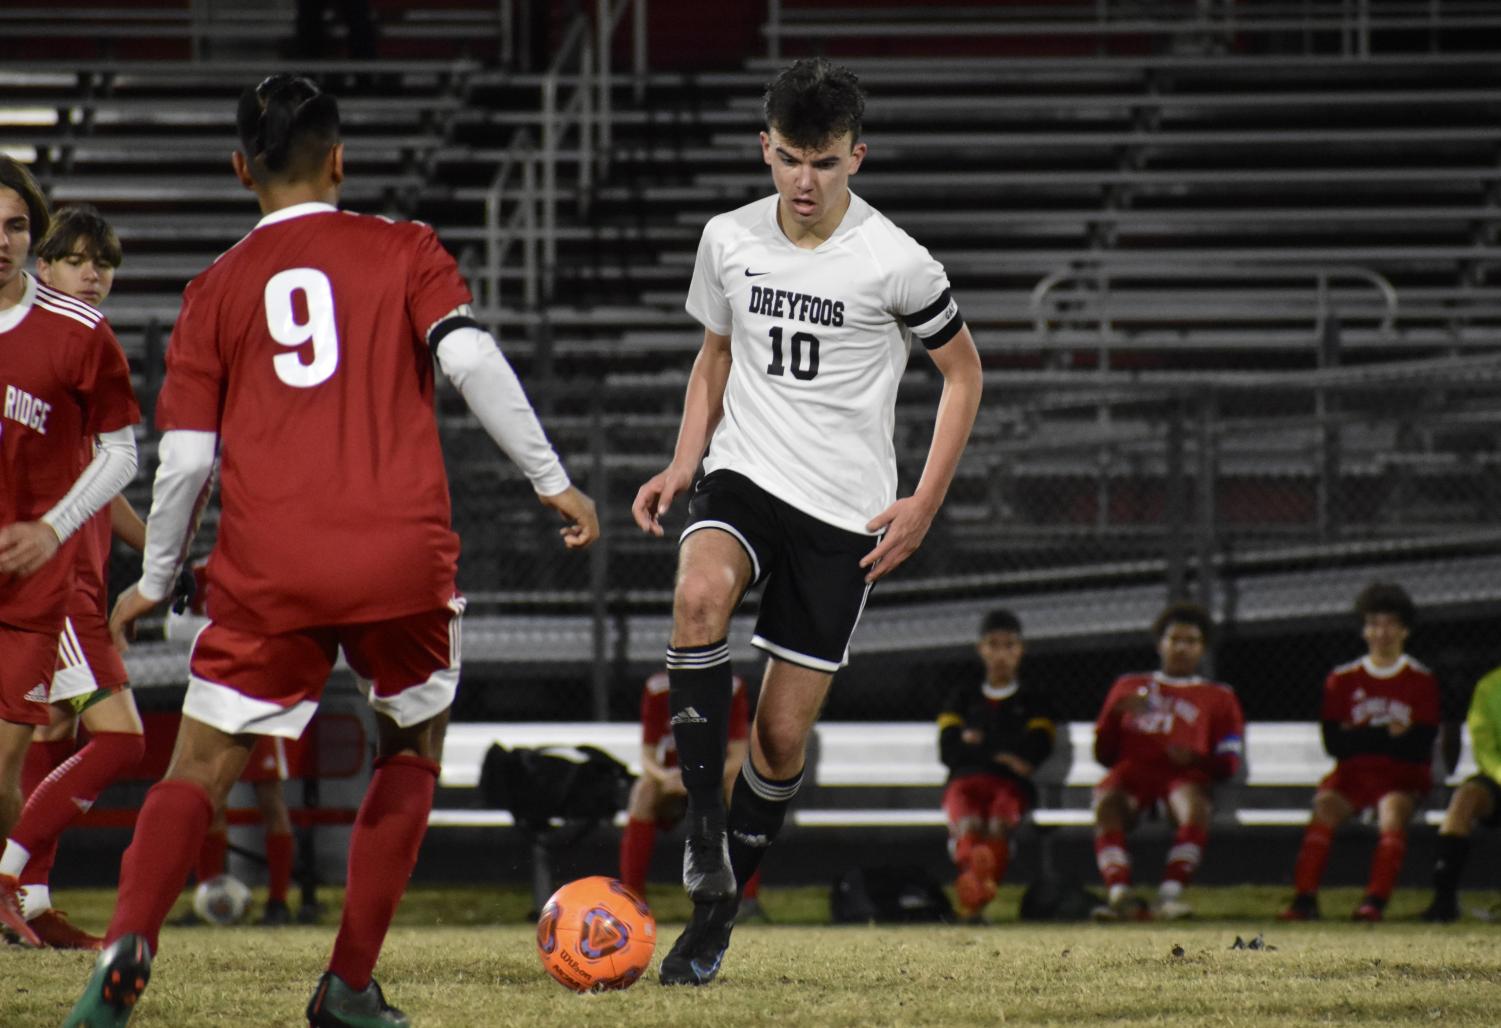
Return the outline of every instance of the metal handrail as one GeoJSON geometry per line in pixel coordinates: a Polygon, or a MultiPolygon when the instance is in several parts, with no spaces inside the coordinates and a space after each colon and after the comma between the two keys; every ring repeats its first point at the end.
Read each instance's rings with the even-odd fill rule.
{"type": "Polygon", "coordinates": [[[575,161],[578,169],[578,202],[581,215],[586,212],[596,177],[607,171],[613,135],[612,54],[614,35],[628,7],[633,7],[634,93],[639,100],[644,94],[646,75],[646,0],[596,0],[592,33],[589,17],[581,13],[568,25],[555,57],[539,83],[540,143],[534,147],[529,134],[515,133],[486,194],[486,278],[481,291],[487,305],[497,311],[501,306],[501,269],[518,237],[523,238],[523,303],[533,310],[551,294],[555,276],[560,164],[565,160],[575,161]],[[501,210],[507,199],[515,199],[518,209],[507,219],[501,210]],[[563,148],[570,134],[577,132],[578,147],[572,154],[563,148]],[[520,192],[511,189],[511,179],[520,169],[520,192]]]}
{"type": "MultiPolygon", "coordinates": [[[[1108,297],[1115,281],[1122,278],[1237,279],[1260,282],[1306,278],[1313,280],[1315,317],[1310,340],[1315,341],[1322,337],[1335,310],[1329,291],[1331,280],[1352,279],[1369,285],[1382,297],[1385,307],[1378,329],[1386,337],[1392,333],[1399,308],[1398,293],[1389,280],[1374,270],[1359,266],[1213,265],[1141,264],[1113,267],[1106,261],[1091,267],[1058,269],[1041,278],[1030,294],[1029,307],[1039,339],[1046,342],[1051,334],[1051,316],[1045,305],[1050,294],[1062,284],[1076,281],[1093,283],[1097,289],[1097,299],[1108,297]]],[[[1101,349],[1112,348],[1108,311],[1097,311],[1101,349]]]]}
{"type": "MultiPolygon", "coordinates": [[[[983,34],[1032,37],[1153,35],[1191,33],[1196,36],[1231,35],[1250,32],[1301,32],[1308,48],[1313,34],[1337,33],[1342,57],[1369,58],[1373,32],[1392,30],[1427,31],[1430,49],[1438,49],[1437,31],[1446,28],[1487,28],[1501,26],[1501,20],[1489,4],[1463,0],[1309,0],[1251,8],[1233,3],[1181,5],[1099,0],[1091,6],[1003,7],[996,17],[967,18],[950,24],[928,16],[922,21],[883,20],[866,10],[847,22],[839,21],[834,31],[844,36],[873,38],[983,34]]],[[[783,8],[796,7],[781,0],[769,0],[764,29],[768,60],[780,61],[782,39],[792,24],[800,30],[815,26],[826,37],[832,28],[825,8],[807,8],[805,18],[788,19],[783,8]]]]}

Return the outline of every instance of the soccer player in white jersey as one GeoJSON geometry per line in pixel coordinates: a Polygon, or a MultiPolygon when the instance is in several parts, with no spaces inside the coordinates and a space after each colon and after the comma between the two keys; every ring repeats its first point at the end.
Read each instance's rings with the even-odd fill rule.
{"type": "Polygon", "coordinates": [[[762,147],[776,194],[710,220],[703,233],[686,308],[706,330],[690,376],[678,440],[670,464],[640,488],[632,509],[642,530],[661,536],[660,518],[678,495],[694,486],[679,552],[672,635],[667,653],[673,728],[689,804],[683,883],[694,903],[693,918],[660,967],[663,984],[705,985],[718,973],[738,908],[739,893],[779,831],[802,777],[805,743],[874,582],[901,564],[920,545],[945,496],[974,421],[983,382],[977,350],[952,298],[943,268],[928,252],[848,188],[868,149],[859,139],[864,100],[854,74],[823,59],[806,59],[781,72],[767,89],[762,147]],[[753,643],[769,655],[747,759],[726,810],[720,789],[732,678],[726,635],[731,615],[748,587],[765,582],[753,643]],[[893,434],[895,396],[915,336],[945,379],[926,465],[914,494],[898,499],[893,434]],[[701,458],[706,474],[693,485],[701,458]]]}

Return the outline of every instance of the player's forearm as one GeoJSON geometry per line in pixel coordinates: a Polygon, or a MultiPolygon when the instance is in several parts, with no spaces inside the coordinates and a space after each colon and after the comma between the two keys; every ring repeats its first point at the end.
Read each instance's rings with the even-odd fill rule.
{"type": "Polygon", "coordinates": [[[174,430],[164,433],[158,448],[160,462],[154,483],[152,505],[147,521],[142,577],[137,587],[140,596],[157,603],[170,595],[180,567],[185,558],[202,504],[206,499],[217,447],[217,434],[213,432],[174,430]]]}
{"type": "Polygon", "coordinates": [[[944,385],[939,402],[932,439],[922,475],[913,495],[934,511],[940,507],[947,493],[972,430],[983,390],[983,378],[978,356],[966,329],[947,345],[960,347],[938,364],[944,375],[944,385]]]}
{"type": "Polygon", "coordinates": [[[60,542],[68,538],[91,517],[106,506],[133,478],[137,470],[138,458],[133,428],[127,427],[98,436],[96,449],[93,458],[60,501],[40,519],[54,531],[60,542]]]}
{"type": "MultiPolygon", "coordinates": [[[[570,481],[534,411],[517,376],[489,333],[469,323],[443,334],[435,347],[440,367],[457,388],[490,437],[522,471],[540,496],[554,496],[568,489],[570,481]]],[[[440,322],[433,334],[443,331],[444,323],[440,322]]]]}
{"type": "Polygon", "coordinates": [[[684,407],[679,432],[671,464],[689,471],[696,469],[723,414],[723,401],[731,364],[728,338],[706,333],[705,342],[695,360],[685,393],[684,407]]]}
{"type": "Polygon", "coordinates": [[[146,532],[145,523],[122,495],[116,495],[110,503],[111,526],[113,535],[137,552],[144,552],[146,532]]]}

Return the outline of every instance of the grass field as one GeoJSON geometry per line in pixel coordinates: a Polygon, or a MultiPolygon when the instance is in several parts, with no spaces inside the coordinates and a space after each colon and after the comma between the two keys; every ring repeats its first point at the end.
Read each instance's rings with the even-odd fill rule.
{"type": "MultiPolygon", "coordinates": [[[[1501,925],[1468,919],[1455,926],[1426,926],[1411,920],[1425,900],[1417,891],[1397,894],[1389,923],[1371,927],[1342,920],[1358,899],[1355,890],[1327,890],[1324,923],[1283,926],[1270,916],[1287,897],[1281,888],[1193,889],[1201,917],[1190,923],[1114,926],[1020,924],[1013,919],[1018,892],[1004,889],[989,926],[837,927],[827,925],[827,893],[821,889],[767,890],[763,901],[777,924],[741,926],[719,981],[706,989],[663,989],[650,977],[624,993],[575,997],[544,976],[535,954],[528,898],[517,889],[419,889],[409,894],[377,971],[390,999],[409,1013],[419,1028],[593,1024],[710,1027],[728,1024],[800,1026],[1058,1024],[1248,1025],[1315,1024],[1501,1025],[1501,925]],[[1260,934],[1274,950],[1231,950],[1234,938],[1260,934]]],[[[295,1026],[328,952],[334,930],[324,926],[270,929],[168,928],[149,988],[132,1026],[295,1026]]],[[[58,1025],[87,976],[91,955],[0,947],[0,1025],[15,1028],[58,1025]]],[[[64,897],[75,922],[96,927],[106,920],[114,898],[107,892],[70,892],[64,897]]],[[[687,909],[680,893],[665,887],[649,896],[664,925],[658,957],[668,948],[687,909]]],[[[1465,906],[1487,908],[1499,898],[1494,893],[1467,896],[1465,906]]]]}

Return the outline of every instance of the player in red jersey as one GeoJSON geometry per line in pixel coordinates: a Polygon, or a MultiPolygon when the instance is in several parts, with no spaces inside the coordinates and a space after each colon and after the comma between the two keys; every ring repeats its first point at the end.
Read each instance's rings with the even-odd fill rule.
{"type": "MultiPolygon", "coordinates": [[[[653,853],[657,831],[674,827],[686,813],[687,796],[671,726],[668,674],[660,672],[649,677],[643,687],[641,703],[642,748],[641,757],[643,772],[631,789],[628,806],[628,819],[620,847],[620,877],[624,883],[644,896],[647,871],[653,853]]],[[[749,750],[749,698],[744,679],[734,675],[723,782],[728,796],[749,750]]],[[[759,869],[746,886],[740,916],[742,920],[763,916],[758,903],[759,869]]]]}
{"type": "Polygon", "coordinates": [[[995,894],[1011,857],[1008,836],[1037,801],[1033,773],[1052,751],[1056,732],[1050,701],[1040,691],[1023,688],[1016,676],[1024,651],[1020,619],[1009,610],[995,609],[983,619],[976,648],[985,666],[985,678],[958,686],[948,695],[938,717],[940,758],[950,771],[942,800],[949,827],[949,848],[958,871],[955,887],[962,920],[978,923],[995,894]]]}
{"type": "Polygon", "coordinates": [[[1198,672],[1213,625],[1208,612],[1196,603],[1173,603],[1152,624],[1162,668],[1158,671],[1119,677],[1108,694],[1096,724],[1095,757],[1109,771],[1097,787],[1095,797],[1095,848],[1097,864],[1108,889],[1108,905],[1096,910],[1097,920],[1187,917],[1193,912],[1181,895],[1201,861],[1212,810],[1211,786],[1236,775],[1242,761],[1245,720],[1232,687],[1202,678],[1198,672]],[[1126,834],[1139,813],[1163,802],[1177,827],[1154,907],[1134,895],[1126,834]]]}
{"type": "Polygon", "coordinates": [[[1406,827],[1423,795],[1431,789],[1431,770],[1441,717],[1439,684],[1434,674],[1403,651],[1417,611],[1412,599],[1399,585],[1377,582],[1365,587],[1354,604],[1368,652],[1364,658],[1335,668],[1325,681],[1321,715],[1324,746],[1336,762],[1335,769],[1320,782],[1294,870],[1295,898],[1280,916],[1286,920],[1318,919],[1317,889],[1326,866],[1335,830],[1359,810],[1376,808],[1380,833],[1365,896],[1352,915],[1357,921],[1381,921],[1406,851],[1406,827]]]}
{"type": "MultiPolygon", "coordinates": [[[[34,234],[44,236],[50,221],[43,195],[26,169],[10,158],[0,157],[0,655],[0,834],[9,835],[22,810],[21,771],[35,726],[48,723],[47,701],[58,657],[58,639],[64,625],[86,522],[134,477],[137,459],[132,426],[140,419],[123,350],[99,311],[44,285],[21,270],[34,234]],[[91,438],[98,444],[88,455],[91,438]]],[[[17,878],[0,870],[0,921],[31,945],[42,944],[20,913],[17,878]]]]}
{"type": "MultiPolygon", "coordinates": [[[[52,908],[49,880],[62,831],[96,800],[103,788],[139,761],[144,751],[143,729],[121,658],[110,641],[107,622],[107,569],[112,540],[117,535],[138,552],[144,548],[145,525],[119,494],[80,531],[75,582],[60,643],[57,666],[49,693],[49,724],[36,728],[23,771],[22,787],[28,801],[0,857],[0,874],[14,874],[20,883],[21,908],[32,929],[50,948],[98,950],[104,940],[73,925],[62,911],[52,908]],[[89,744],[75,754],[79,721],[89,730],[89,744]]],[[[116,233],[91,205],[76,205],[54,213],[49,231],[37,248],[36,275],[42,283],[96,308],[109,296],[122,252],[116,233]]]]}
{"type": "Polygon", "coordinates": [[[587,547],[599,534],[594,505],[570,483],[504,356],[468,313],[469,291],[430,227],[337,211],[343,168],[337,102],[307,80],[278,74],[242,94],[237,117],[241,148],[232,156],[236,175],[256,196],[264,216],[250,234],[188,285],[172,339],[156,415],[162,434],[142,578],[118,599],[110,624],[119,638],[170,595],[215,458],[220,456],[221,519],[207,569],[209,625],[195,639],[176,750],[165,778],[148,792],[121,867],[119,898],[96,969],[66,1024],[126,1023],[147,981],[160,927],[183,885],[206,830],[260,735],[298,737],[307,728],[339,651],[371,687],[378,738],[374,772],[351,833],[345,906],[332,958],[306,1009],[311,1026],[409,1022],[386,1002],[371,973],[425,833],[437,776],[442,727],[457,686],[461,658],[455,573],[458,550],[434,411],[435,359],[498,444],[523,468],[543,504],[561,513],[566,546],[587,547]]]}

